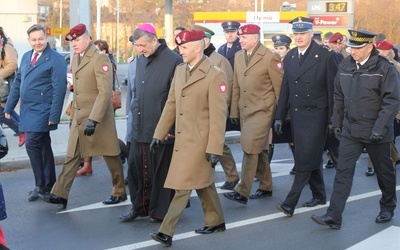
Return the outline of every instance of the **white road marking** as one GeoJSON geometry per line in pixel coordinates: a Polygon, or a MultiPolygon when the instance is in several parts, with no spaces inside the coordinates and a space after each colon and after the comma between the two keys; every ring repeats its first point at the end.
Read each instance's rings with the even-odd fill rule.
{"type": "Polygon", "coordinates": [[[391,227],[385,229],[378,233],[358,243],[349,248],[346,249],[348,250],[358,250],[375,249],[396,250],[400,249],[400,227],[393,226],[389,226],[391,227]]]}
{"type": "MultiPolygon", "coordinates": [[[[91,204],[86,206],[78,207],[73,209],[65,210],[59,212],[56,214],[61,214],[66,213],[83,211],[97,209],[114,207],[119,206],[126,206],[131,205],[130,201],[130,197],[128,194],[128,198],[127,201],[112,205],[106,205],[102,204],[102,202],[91,204]]],[[[290,170],[293,166],[293,163],[286,164],[282,163],[274,163],[274,160],[271,167],[272,171],[272,175],[273,177],[277,177],[281,176],[288,175],[290,170]]],[[[215,183],[217,190],[218,193],[223,193],[230,192],[230,190],[224,190],[218,189],[225,183],[223,182],[218,182],[220,183],[215,183]]],[[[216,166],[216,171],[223,171],[221,166],[216,166]]],[[[241,170],[241,163],[237,163],[238,172],[239,171],[241,170]]],[[[196,192],[192,192],[191,197],[197,197],[197,193],[196,192]]]]}
{"type": "MultiPolygon", "coordinates": [[[[226,228],[229,229],[245,226],[279,218],[286,217],[282,212],[267,215],[249,219],[235,222],[226,224],[226,228]]],[[[153,240],[148,240],[128,245],[107,249],[108,250],[130,250],[157,245],[161,244],[153,240]]],[[[349,197],[348,202],[355,201],[371,197],[381,194],[380,190],[374,191],[349,197]]],[[[179,234],[173,236],[173,241],[181,240],[182,239],[186,239],[200,235],[193,232],[188,232],[179,234]]],[[[295,214],[298,214],[320,209],[329,206],[329,202],[325,205],[308,208],[308,207],[299,208],[295,210],[295,214]]],[[[378,249],[387,249],[380,245],[376,248],[371,248],[367,244],[368,248],[356,248],[350,250],[378,249]]],[[[394,234],[391,230],[390,232],[391,237],[396,238],[396,242],[400,241],[398,234],[394,234]]],[[[396,191],[400,190],[400,185],[396,187],[396,191]]],[[[399,249],[399,247],[395,248],[387,248],[390,249],[399,249]]],[[[393,241],[392,238],[390,244],[392,245],[393,241]]],[[[377,243],[381,244],[380,239],[377,243]]],[[[384,236],[385,238],[388,236],[384,236]]]]}

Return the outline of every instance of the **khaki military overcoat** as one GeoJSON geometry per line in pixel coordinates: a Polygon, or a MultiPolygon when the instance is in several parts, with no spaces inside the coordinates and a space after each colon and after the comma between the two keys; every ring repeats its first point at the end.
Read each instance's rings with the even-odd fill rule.
{"type": "Polygon", "coordinates": [[[118,143],[113,106],[112,105],[112,78],[113,76],[111,63],[107,55],[99,53],[95,46],[90,44],[79,63],[79,54],[74,56],[72,64],[73,82],[73,102],[72,121],[67,152],[67,156],[73,157],[78,140],[79,140],[80,152],[82,157],[88,157],[97,155],[114,156],[120,154],[120,149],[118,143]],[[84,127],[88,119],[98,122],[95,132],[92,136],[84,136],[84,127]]]}
{"type": "Polygon", "coordinates": [[[263,45],[261,43],[253,53],[251,60],[247,66],[246,61],[246,51],[242,50],[236,53],[235,57],[234,76],[231,105],[231,109],[230,118],[240,118],[241,130],[240,140],[243,151],[249,154],[259,154],[264,150],[268,150],[268,139],[270,128],[273,122],[275,109],[278,101],[283,74],[282,63],[278,54],[274,53],[263,45]]]}
{"type": "Polygon", "coordinates": [[[226,77],[224,72],[216,66],[214,66],[208,57],[205,57],[189,78],[187,71],[187,64],[182,64],[177,67],[174,76],[168,98],[161,117],[154,134],[154,138],[162,140],[175,122],[175,138],[174,150],[168,174],[165,182],[164,187],[179,190],[186,190],[201,189],[209,186],[214,182],[215,170],[211,167],[211,163],[207,161],[206,154],[222,155],[223,147],[225,139],[225,125],[227,116],[226,87],[226,77]]]}

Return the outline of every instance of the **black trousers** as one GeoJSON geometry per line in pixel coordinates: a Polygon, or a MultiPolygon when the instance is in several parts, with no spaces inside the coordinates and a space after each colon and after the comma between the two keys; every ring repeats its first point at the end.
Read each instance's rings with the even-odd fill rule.
{"type": "Polygon", "coordinates": [[[27,153],[29,157],[32,168],[35,178],[35,185],[41,187],[46,187],[51,189],[56,181],[55,162],[51,144],[50,132],[27,132],[26,137],[26,141],[25,145],[27,153]]]}
{"type": "Polygon", "coordinates": [[[156,148],[155,152],[150,152],[150,143],[138,143],[136,140],[132,139],[130,146],[128,157],[128,186],[131,197],[131,201],[133,205],[133,209],[144,215],[148,215],[158,219],[163,219],[168,210],[169,205],[174,195],[174,191],[163,187],[168,172],[173,150],[173,144],[162,144],[156,148]]]}
{"type": "Polygon", "coordinates": [[[291,189],[286,198],[284,203],[290,207],[290,208],[295,209],[302,191],[305,185],[309,183],[312,192],[313,198],[322,200],[326,199],[326,195],[322,172],[322,160],[320,169],[309,171],[301,171],[297,170],[291,189]]]}
{"type": "Polygon", "coordinates": [[[341,137],[339,149],[339,155],[340,155],[334,182],[334,187],[330,202],[330,205],[326,214],[341,221],[346,202],[350,194],[355,170],[356,162],[361,154],[364,147],[366,148],[370,158],[375,168],[378,184],[382,194],[380,201],[380,207],[381,211],[393,211],[396,206],[396,175],[390,154],[390,142],[376,144],[364,143],[351,138],[341,137]]]}

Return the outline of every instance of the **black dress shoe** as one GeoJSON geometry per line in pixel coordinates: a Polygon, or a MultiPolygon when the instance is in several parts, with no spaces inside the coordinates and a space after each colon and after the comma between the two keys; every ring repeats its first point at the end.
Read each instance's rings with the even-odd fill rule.
{"type": "Polygon", "coordinates": [[[314,215],[313,216],[312,214],[311,219],[318,224],[322,225],[326,225],[333,229],[340,229],[341,227],[341,221],[333,218],[327,215],[320,216],[314,215]]]}
{"type": "Polygon", "coordinates": [[[282,212],[286,215],[290,217],[293,215],[294,211],[295,210],[291,208],[283,202],[278,204],[277,203],[276,207],[278,210],[282,212]]]}
{"type": "Polygon", "coordinates": [[[225,223],[222,223],[216,226],[211,226],[207,227],[207,226],[197,229],[195,229],[195,233],[202,234],[212,234],[210,233],[225,231],[226,229],[225,223]]]}
{"type": "Polygon", "coordinates": [[[257,189],[257,191],[249,196],[249,199],[258,199],[263,198],[268,196],[272,196],[272,191],[268,190],[265,190],[257,189]]]}
{"type": "Polygon", "coordinates": [[[332,160],[328,160],[326,166],[325,164],[325,168],[334,168],[334,165],[332,160]]]}
{"type": "Polygon", "coordinates": [[[119,218],[120,218],[121,222],[131,222],[135,220],[135,219],[139,217],[144,217],[148,215],[140,213],[137,211],[131,210],[131,211],[121,215],[119,218]]]}
{"type": "Polygon", "coordinates": [[[394,216],[394,212],[393,211],[389,212],[391,211],[381,211],[376,218],[375,222],[378,223],[382,223],[389,222],[392,218],[394,216]]]}
{"type": "Polygon", "coordinates": [[[150,217],[149,220],[150,223],[160,223],[164,220],[158,218],[152,217],[150,217]]]}
{"type": "Polygon", "coordinates": [[[291,175],[295,175],[297,171],[296,171],[295,167],[293,167],[290,172],[291,175]]]}
{"type": "Polygon", "coordinates": [[[106,200],[102,202],[102,203],[106,205],[117,204],[119,203],[127,200],[127,195],[124,195],[120,196],[112,196],[106,200]]]}
{"type": "Polygon", "coordinates": [[[67,204],[68,200],[61,197],[59,197],[53,194],[40,194],[39,192],[39,197],[44,201],[48,203],[50,203],[60,205],[60,206],[62,209],[66,209],[67,204]]]}
{"type": "Polygon", "coordinates": [[[366,172],[365,173],[366,176],[373,176],[375,174],[375,170],[372,168],[368,168],[366,172]]]}
{"type": "Polygon", "coordinates": [[[303,204],[303,207],[313,207],[319,205],[325,205],[326,203],[326,199],[323,199],[313,198],[307,202],[303,204]]]}
{"type": "Polygon", "coordinates": [[[233,201],[243,204],[247,204],[248,199],[235,191],[234,192],[224,193],[223,195],[227,198],[233,201]]]}
{"type": "Polygon", "coordinates": [[[233,190],[236,185],[239,181],[239,179],[235,180],[237,181],[230,182],[226,181],[220,188],[220,189],[229,190],[233,190]]]}
{"type": "Polygon", "coordinates": [[[152,239],[166,246],[170,247],[172,244],[172,237],[159,232],[160,233],[151,233],[150,235],[152,239]]]}

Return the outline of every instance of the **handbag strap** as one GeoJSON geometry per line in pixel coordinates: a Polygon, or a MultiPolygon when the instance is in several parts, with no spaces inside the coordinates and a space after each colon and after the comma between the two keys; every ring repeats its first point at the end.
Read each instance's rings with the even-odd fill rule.
{"type": "Polygon", "coordinates": [[[122,89],[120,87],[120,83],[117,75],[116,66],[112,65],[113,66],[114,78],[115,78],[117,82],[118,90],[122,89]]]}

